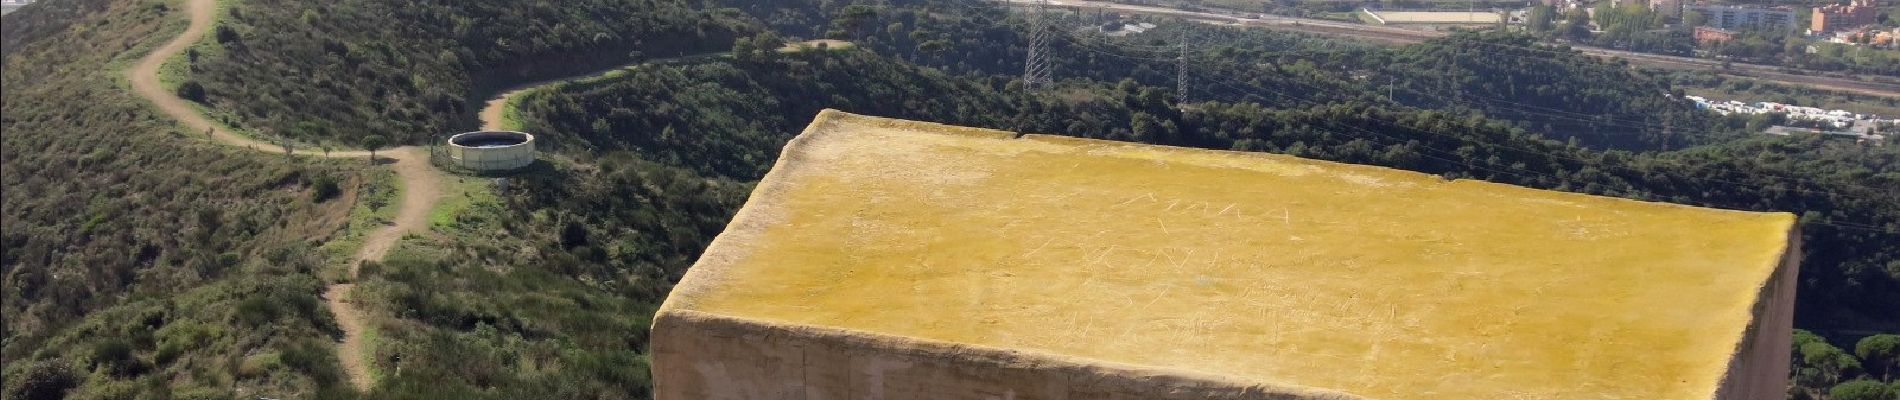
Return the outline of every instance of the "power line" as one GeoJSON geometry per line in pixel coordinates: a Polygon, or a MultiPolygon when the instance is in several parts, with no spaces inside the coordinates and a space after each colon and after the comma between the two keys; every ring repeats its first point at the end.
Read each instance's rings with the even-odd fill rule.
{"type": "MultiPolygon", "coordinates": [[[[1818,185],[1817,181],[1763,173],[1761,174],[1749,174],[1754,177],[1779,179],[1799,183],[1818,185]]],[[[1287,80],[1289,83],[1334,95],[1348,98],[1352,97],[1339,92],[1322,87],[1312,85],[1296,80],[1287,80]]],[[[1735,185],[1749,187],[1760,190],[1769,189],[1765,187],[1711,178],[1702,178],[1684,177],[1690,179],[1715,181],[1735,185]]],[[[1592,163],[1593,161],[1523,149],[1515,149],[1524,152],[1563,158],[1582,163],[1592,163]]],[[[1879,192],[1881,190],[1854,184],[1837,182],[1831,184],[1848,187],[1879,192]]],[[[1431,111],[1423,108],[1394,103],[1394,105],[1419,111],[1431,111]]],[[[1791,190],[1812,193],[1823,193],[1831,195],[1836,195],[1830,192],[1822,192],[1795,188],[1791,190]]],[[[1677,167],[1687,167],[1683,165],[1658,159],[1661,162],[1677,167]]],[[[1421,131],[1425,133],[1447,135],[1441,132],[1421,131]]],[[[1632,172],[1645,172],[1626,168],[1625,169],[1632,172]]],[[[1500,147],[1510,148],[1508,145],[1500,147]]],[[[1417,131],[1414,127],[1409,129],[1417,131]]]]}
{"type": "Polygon", "coordinates": [[[1190,93],[1189,89],[1190,83],[1189,67],[1190,63],[1189,58],[1189,49],[1190,45],[1189,34],[1192,31],[1188,29],[1182,29],[1178,45],[1179,49],[1176,76],[1177,80],[1176,85],[1177,108],[1186,103],[1190,102],[1190,93]]]}
{"type": "MultiPolygon", "coordinates": [[[[1629,128],[1641,131],[1646,128],[1662,130],[1667,134],[1674,134],[1674,128],[1667,125],[1654,125],[1640,122],[1633,126],[1630,121],[1599,117],[1586,114],[1540,107],[1544,109],[1568,113],[1576,116],[1557,115],[1545,112],[1530,111],[1522,108],[1497,106],[1487,102],[1495,101],[1511,104],[1510,100],[1473,96],[1487,101],[1485,105],[1466,100],[1433,96],[1440,100],[1471,106],[1483,111],[1486,105],[1528,115],[1537,115],[1555,119],[1576,121],[1596,126],[1629,128]],[[1606,123],[1605,120],[1625,123],[1606,123]],[[1589,116],[1588,120],[1579,116],[1589,116]]],[[[1815,184],[1819,181],[1764,172],[1757,174],[1748,174],[1753,177],[1778,179],[1796,183],[1815,184]]],[[[1166,61],[1161,58],[1140,57],[1123,55],[1113,51],[1089,48],[1088,50],[1109,56],[1148,61],[1166,61]]],[[[1351,98],[1358,97],[1294,80],[1288,82],[1310,88],[1342,98],[1351,98]]],[[[1833,185],[1879,192],[1879,190],[1864,186],[1845,182],[1834,182],[1833,185]]],[[[1678,167],[1687,167],[1671,160],[1656,159],[1660,162],[1678,167]]],[[[1426,109],[1394,102],[1396,106],[1420,110],[1426,109]]],[[[1186,47],[1189,43],[1184,39],[1179,45],[1186,47]]],[[[1815,192],[1807,189],[1793,189],[1804,192],[1815,192]]],[[[1722,181],[1730,184],[1747,185],[1736,182],[1722,181]]],[[[1429,93],[1415,92],[1422,95],[1432,96],[1429,93]]],[[[1588,164],[1589,160],[1574,160],[1588,164]]],[[[1766,187],[1751,186],[1760,190],[1766,187]]],[[[1177,86],[1182,86],[1181,82],[1177,79],[1177,86]]],[[[1690,178],[1706,180],[1714,178],[1690,178]]],[[[1523,107],[1537,107],[1528,105],[1519,105],[1523,107]]],[[[1115,44],[1104,42],[1111,46],[1115,44]]]]}
{"type": "MultiPolygon", "coordinates": [[[[1418,146],[1423,150],[1428,150],[1437,154],[1451,155],[1448,157],[1438,157],[1438,155],[1424,154],[1416,154],[1426,157],[1454,165],[1462,165],[1468,169],[1476,169],[1476,171],[1487,171],[1494,174],[1511,174],[1511,176],[1520,176],[1520,178],[1530,178],[1529,174],[1537,174],[1537,176],[1546,176],[1557,182],[1569,182],[1564,178],[1553,174],[1541,173],[1537,173],[1537,171],[1526,171],[1526,169],[1518,169],[1518,173],[1512,173],[1512,171],[1501,171],[1480,165],[1475,165],[1454,158],[1464,156],[1442,151],[1428,146],[1418,146]]],[[[1150,63],[1165,63],[1165,61],[1176,61],[1177,64],[1185,58],[1178,55],[1175,57],[1138,57],[1110,49],[1101,49],[1081,40],[1076,40],[1065,34],[1058,34],[1057,38],[1061,38],[1067,42],[1071,42],[1081,49],[1102,55],[1108,55],[1108,57],[1119,57],[1119,59],[1132,59],[1132,61],[1150,61],[1150,63]]],[[[1600,167],[1613,167],[1613,169],[1622,169],[1628,173],[1644,174],[1651,173],[1663,173],[1665,177],[1669,175],[1662,171],[1639,171],[1623,165],[1603,165],[1587,159],[1577,159],[1577,157],[1568,157],[1568,155],[1552,154],[1548,152],[1539,152],[1539,150],[1526,150],[1526,148],[1514,148],[1514,146],[1499,146],[1499,148],[1507,148],[1507,150],[1515,150],[1523,154],[1540,155],[1554,159],[1568,159],[1568,161],[1574,161],[1580,165],[1600,165],[1600,167]]],[[[1699,176],[1671,176],[1677,180],[1696,180],[1705,184],[1716,184],[1716,186],[1731,186],[1731,188],[1750,188],[1761,191],[1780,190],[1780,188],[1767,188],[1767,186],[1754,186],[1754,184],[1742,184],[1742,182],[1731,182],[1731,180],[1720,180],[1720,178],[1699,178],[1699,176]]],[[[1880,231],[1885,234],[1885,227],[1873,226],[1868,226],[1868,224],[1853,224],[1853,222],[1811,222],[1811,224],[1818,224],[1818,226],[1826,226],[1843,227],[1843,229],[1862,229],[1862,231],[1880,231]]],[[[1339,125],[1348,129],[1352,129],[1366,135],[1383,136],[1383,138],[1390,138],[1410,147],[1410,140],[1405,140],[1396,136],[1387,135],[1359,127],[1351,127],[1351,125],[1339,125]]],[[[1327,93],[1343,99],[1356,99],[1350,95],[1341,98],[1341,93],[1328,89],[1307,83],[1298,82],[1298,80],[1287,80],[1292,83],[1327,93]]],[[[1224,85],[1230,89],[1237,89],[1241,94],[1253,99],[1268,100],[1251,93],[1252,89],[1246,89],[1246,87],[1238,87],[1229,80],[1225,80],[1219,84],[1224,85]]],[[[1758,176],[1758,178],[1782,178],[1782,180],[1791,180],[1800,184],[1817,184],[1812,180],[1801,180],[1801,178],[1790,178],[1790,176],[1777,176],[1777,174],[1748,174],[1748,176],[1758,176]]],[[[1457,136],[1440,133],[1426,129],[1416,129],[1416,127],[1404,127],[1404,125],[1394,125],[1397,127],[1418,133],[1426,133],[1429,135],[1448,136],[1448,138],[1457,138],[1457,136]]],[[[1840,195],[1831,191],[1805,190],[1802,188],[1795,188],[1791,186],[1785,190],[1792,191],[1799,191],[1799,193],[1822,193],[1822,195],[1840,195]]],[[[1188,53],[1188,47],[1192,46],[1186,43],[1186,34],[1184,34],[1181,44],[1172,45],[1172,48],[1179,53],[1188,53]]],[[[1556,51],[1556,49],[1531,49],[1531,51],[1545,51],[1545,53],[1562,53],[1562,55],[1582,55],[1577,51],[1556,51]]],[[[1275,91],[1266,91],[1285,99],[1291,99],[1297,102],[1311,102],[1311,100],[1305,100],[1275,91]]],[[[1681,165],[1667,159],[1659,159],[1659,157],[1650,157],[1656,161],[1660,161],[1669,167],[1687,167],[1687,165],[1681,165]]],[[[1151,45],[1147,48],[1153,53],[1160,53],[1167,50],[1170,45],[1151,45]]],[[[1861,190],[1880,191],[1864,186],[1854,186],[1854,184],[1845,184],[1845,182],[1833,182],[1839,186],[1847,186],[1847,188],[1859,188],[1861,190]]],[[[1138,47],[1138,45],[1125,45],[1113,44],[1107,40],[1100,40],[1100,44],[1105,45],[1112,45],[1112,47],[1138,47]]],[[[1522,104],[1522,102],[1511,102],[1511,100],[1502,100],[1510,104],[1514,104],[1514,106],[1526,106],[1526,108],[1536,108],[1530,104],[1522,104]]],[[[1396,102],[1392,103],[1416,110],[1423,110],[1423,108],[1416,108],[1416,106],[1405,106],[1396,102]]],[[[1500,45],[1502,44],[1488,44],[1488,42],[1469,42],[1469,44],[1500,45]]],[[[1518,112],[1524,112],[1524,114],[1537,114],[1537,112],[1527,112],[1518,107],[1518,112]]],[[[1326,133],[1336,133],[1337,136],[1339,131],[1330,131],[1330,129],[1320,129],[1326,133]]],[[[1457,38],[1449,38],[1446,35],[1446,40],[1452,40],[1452,42],[1462,42],[1457,38]]],[[[1528,60],[1528,55],[1507,55],[1507,57],[1526,57],[1528,60]]],[[[1565,112],[1554,108],[1547,108],[1547,110],[1555,110],[1558,112],[1565,112]]],[[[1260,91],[1265,91],[1264,87],[1254,87],[1254,89],[1260,89],[1260,91]]],[[[1600,121],[1592,121],[1592,123],[1598,123],[1598,125],[1605,125],[1600,121]]],[[[1480,97],[1480,99],[1489,100],[1500,100],[1502,99],[1486,99],[1486,97],[1480,97]]],[[[1465,100],[1458,100],[1464,104],[1471,104],[1471,102],[1465,102],[1465,100]]],[[[1180,80],[1180,76],[1186,76],[1186,74],[1178,74],[1178,80],[1180,80]]],[[[1549,114],[1544,114],[1553,118],[1557,117],[1549,114]]],[[[1587,114],[1577,114],[1577,116],[1587,116],[1587,114]]],[[[1072,32],[1072,30],[1064,30],[1064,32],[1072,32]]],[[[1183,85],[1179,81],[1175,85],[1183,85]]],[[[1611,119],[1611,121],[1619,121],[1619,119],[1611,119]]],[[[1623,127],[1630,127],[1630,125],[1623,125],[1623,127]]],[[[1318,102],[1312,102],[1317,106],[1318,102]]],[[[1569,114],[1575,114],[1575,112],[1569,112],[1569,114]]]]}
{"type": "MultiPolygon", "coordinates": [[[[1184,59],[1179,56],[1170,58],[1158,57],[1142,57],[1125,54],[1110,50],[1100,49],[1065,35],[1058,35],[1057,37],[1073,42],[1080,48],[1087,51],[1112,57],[1152,62],[1173,61],[1179,62],[1184,59]]],[[[1712,178],[1677,176],[1678,179],[1712,182],[1738,187],[1742,187],[1765,191],[1772,188],[1712,178]]],[[[1524,153],[1569,160],[1584,164],[1595,164],[1595,162],[1556,154],[1507,146],[1498,147],[1519,151],[1524,153]]],[[[1782,176],[1765,174],[1742,174],[1759,178],[1766,177],[1813,185],[1817,185],[1817,181],[1782,176]]],[[[1358,96],[1344,95],[1337,91],[1311,85],[1293,80],[1287,82],[1345,98],[1353,98],[1358,96]]],[[[1832,192],[1820,191],[1791,187],[1786,190],[1807,193],[1825,194],[1832,196],[1838,195],[1832,192]]],[[[1424,133],[1454,138],[1456,137],[1445,133],[1400,126],[1406,129],[1424,133]]],[[[1185,49],[1189,47],[1184,35],[1181,43],[1177,43],[1175,50],[1182,53],[1187,53],[1185,49]]],[[[1867,187],[1845,183],[1831,183],[1831,184],[1854,188],[1877,191],[1867,187]]],[[[1247,93],[1248,89],[1222,83],[1231,89],[1239,89],[1243,95],[1255,97],[1259,96],[1247,93]]],[[[1613,167],[1640,174],[1654,172],[1637,170],[1632,168],[1617,165],[1613,167]]],[[[1687,168],[1687,166],[1663,159],[1656,158],[1656,160],[1670,166],[1687,168]]],[[[1459,162],[1459,164],[1474,168],[1488,170],[1493,172],[1517,175],[1504,171],[1499,171],[1459,162]]],[[[1425,110],[1421,108],[1393,103],[1398,106],[1418,110],[1425,110]]],[[[1188,75],[1180,72],[1177,78],[1177,85],[1181,86],[1180,78],[1188,75]]],[[[1102,44],[1114,47],[1122,47],[1104,40],[1102,44]]],[[[1298,100],[1297,98],[1274,92],[1277,95],[1298,100]]],[[[1537,114],[1533,112],[1518,110],[1527,114],[1537,114]]],[[[1152,46],[1157,49],[1167,46],[1152,46]]],[[[1598,124],[1603,124],[1599,121],[1589,121],[1598,124]]],[[[1865,228],[1875,230],[1884,230],[1876,228],[1865,228]]],[[[1367,131],[1367,133],[1377,134],[1379,133],[1367,131]]],[[[1547,116],[1556,117],[1558,116],[1545,114],[1547,116]]],[[[1472,104],[1467,101],[1463,104],[1472,104]]]]}
{"type": "MultiPolygon", "coordinates": [[[[1677,175],[1671,178],[1704,182],[1765,191],[1773,189],[1767,187],[1713,178],[1682,176],[1677,175]]],[[[1573,161],[1582,164],[1598,165],[1595,161],[1587,160],[1534,150],[1507,146],[1498,147],[1528,154],[1573,161]]],[[[1448,162],[1452,162],[1472,168],[1503,174],[1521,176],[1523,175],[1436,157],[1430,157],[1448,162]]],[[[1292,80],[1288,82],[1311,89],[1337,96],[1343,96],[1340,92],[1292,80]]],[[[1767,177],[1814,185],[1817,181],[1812,181],[1766,174],[1744,174],[1756,177],[1767,177]]],[[[1884,232],[1882,228],[1872,226],[1847,223],[1833,223],[1837,226],[1884,232]]],[[[1457,137],[1447,133],[1402,126],[1398,126],[1407,130],[1457,139],[1457,137]]],[[[1805,189],[1797,187],[1790,187],[1786,190],[1805,193],[1839,196],[1833,192],[1805,189]]],[[[1612,167],[1639,174],[1644,174],[1657,171],[1644,171],[1618,165],[1612,167]]],[[[1397,139],[1388,135],[1355,127],[1347,127],[1370,134],[1397,139]]],[[[1247,89],[1223,83],[1231,89],[1239,89],[1242,94],[1252,96],[1247,89]]],[[[1688,166],[1671,162],[1664,162],[1669,166],[1683,168],[1688,166]]],[[[1836,185],[1866,189],[1860,186],[1842,183],[1836,185]]],[[[1307,101],[1275,92],[1277,95],[1301,101],[1307,101]]],[[[1425,109],[1397,104],[1399,106],[1423,111],[1425,109]]],[[[1113,52],[1100,51],[1111,56],[1122,56],[1113,52]]],[[[1536,173],[1562,181],[1562,178],[1540,173],[1536,173]]],[[[1354,96],[1344,96],[1349,99],[1354,96]]],[[[1136,58],[1144,60],[1152,59],[1136,58]]]]}
{"type": "MultiPolygon", "coordinates": [[[[1516,172],[1494,169],[1458,160],[1462,156],[1450,153],[1428,146],[1420,145],[1418,149],[1442,154],[1453,158],[1440,157],[1422,152],[1417,154],[1422,157],[1462,166],[1467,168],[1530,179],[1530,174],[1550,178],[1558,182],[1563,182],[1568,180],[1552,174],[1513,167],[1516,172]]],[[[1886,228],[1874,225],[1835,221],[1810,222],[1806,224],[1823,225],[1844,229],[1883,233],[1890,232],[1886,228]]],[[[1387,134],[1355,126],[1334,125],[1364,134],[1391,139],[1402,145],[1409,145],[1411,141],[1387,134]]],[[[1689,180],[1702,180],[1718,182],[1735,186],[1763,190],[1767,188],[1712,179],[1689,177],[1679,177],[1689,180]]],[[[1324,105],[1273,91],[1266,92],[1297,102],[1308,103],[1313,106],[1324,105]]],[[[1790,190],[1824,194],[1832,196],[1837,194],[1831,192],[1811,191],[1791,187],[1790,190]]],[[[1436,134],[1442,133],[1395,125],[1412,131],[1436,134]]],[[[1243,95],[1268,102],[1266,98],[1242,91],[1243,95]]],[[[1314,127],[1323,132],[1346,135],[1337,131],[1314,127]]],[[[1235,89],[1245,90],[1245,88],[1235,87],[1225,81],[1219,84],[1235,89]]],[[[1559,158],[1569,158],[1542,152],[1536,154],[1559,158]]],[[[1634,172],[1642,172],[1631,169],[1634,172]]]]}

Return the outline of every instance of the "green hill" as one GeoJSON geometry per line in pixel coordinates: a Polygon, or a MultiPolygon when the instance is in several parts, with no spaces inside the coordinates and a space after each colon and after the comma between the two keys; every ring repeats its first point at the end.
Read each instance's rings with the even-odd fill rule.
{"type": "Polygon", "coordinates": [[[574,74],[634,60],[726,49],[736,32],[749,28],[739,21],[691,8],[688,2],[676,0],[630,2],[598,0],[541,2],[450,1],[445,2],[249,0],[229,3],[214,34],[192,49],[177,70],[181,84],[198,84],[204,88],[203,102],[225,113],[228,122],[262,134],[287,136],[306,142],[329,141],[352,145],[372,131],[400,143],[419,143],[432,135],[473,130],[480,101],[497,89],[516,83],[574,74]]]}
{"type": "Polygon", "coordinates": [[[314,295],[320,283],[311,272],[326,262],[312,247],[335,230],[359,191],[359,165],[293,161],[210,145],[153,112],[117,83],[117,71],[100,66],[123,66],[152,44],[182,28],[160,3],[98,0],[48,1],[5,17],[5,59],[0,75],[6,89],[0,97],[0,163],[0,221],[5,221],[0,260],[0,321],[6,328],[0,347],[5,398],[42,398],[70,387],[70,398],[125,399],[153,393],[224,398],[236,390],[310,394],[336,384],[335,360],[327,348],[334,325],[314,295]]]}

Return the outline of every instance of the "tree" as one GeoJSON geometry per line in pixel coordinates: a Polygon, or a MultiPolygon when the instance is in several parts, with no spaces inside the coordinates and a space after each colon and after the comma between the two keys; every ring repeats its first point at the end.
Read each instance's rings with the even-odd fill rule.
{"type": "Polygon", "coordinates": [[[79,384],[79,379],[67,365],[59,360],[48,360],[34,363],[26,372],[7,392],[5,398],[12,399],[43,400],[61,399],[65,397],[65,393],[79,384]]]}
{"type": "Polygon", "coordinates": [[[1840,384],[1831,388],[1828,392],[1832,400],[1892,400],[1896,395],[1888,385],[1874,380],[1861,379],[1840,384]]]}
{"type": "Polygon", "coordinates": [[[1550,6],[1540,4],[1531,8],[1528,14],[1526,23],[1529,30],[1533,32],[1548,32],[1555,29],[1555,16],[1556,12],[1554,8],[1550,6]]]}
{"type": "Polygon", "coordinates": [[[1822,341],[1802,344],[1797,348],[1800,365],[1814,369],[1819,374],[1817,383],[1829,384],[1839,382],[1844,378],[1852,376],[1861,368],[1859,361],[1842,350],[1828,343],[1822,341]]]}
{"type": "Polygon", "coordinates": [[[1685,11],[1682,16],[1683,23],[1688,26],[1692,27],[1706,25],[1708,21],[1707,15],[1698,11],[1685,11]]]}
{"type": "Polygon", "coordinates": [[[144,372],[145,368],[141,360],[136,357],[130,343],[120,339],[110,339],[94,344],[89,355],[94,369],[102,369],[116,376],[135,376],[144,372]]]}
{"type": "Polygon", "coordinates": [[[362,140],[362,146],[370,152],[370,159],[371,163],[374,163],[376,158],[375,152],[387,145],[386,139],[380,135],[367,135],[362,140]]]}
{"type": "Polygon", "coordinates": [[[218,43],[226,45],[238,42],[240,39],[239,34],[228,25],[221,25],[216,28],[216,39],[218,43]]]}
{"type": "Polygon", "coordinates": [[[1880,370],[1882,380],[1892,381],[1894,370],[1900,369],[1900,334],[1879,334],[1863,338],[1855,345],[1855,353],[1870,371],[1876,368],[1880,370]]]}
{"type": "Polygon", "coordinates": [[[1566,16],[1566,20],[1562,30],[1561,35],[1567,39],[1579,41],[1589,39],[1591,33],[1589,25],[1590,18],[1586,12],[1581,9],[1572,9],[1566,16]]]}
{"type": "Polygon", "coordinates": [[[780,48],[785,46],[785,40],[774,32],[766,31],[747,38],[742,38],[735,40],[732,49],[733,55],[736,59],[753,62],[762,62],[768,60],[776,54],[780,48]]]}

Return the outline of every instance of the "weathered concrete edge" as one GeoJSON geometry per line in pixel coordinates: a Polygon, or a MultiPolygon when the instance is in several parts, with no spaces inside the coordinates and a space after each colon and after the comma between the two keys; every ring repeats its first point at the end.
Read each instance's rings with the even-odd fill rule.
{"type": "Polygon", "coordinates": [[[1076,380],[1090,382],[1091,388],[1130,393],[1166,393],[1170,399],[1347,400],[1370,400],[1364,397],[1338,391],[1287,384],[1265,383],[1222,375],[1130,364],[1035,351],[936,341],[837,328],[775,323],[695,311],[697,310],[662,310],[654,320],[654,332],[688,332],[716,335],[756,335],[775,336],[896,357],[918,360],[945,360],[952,362],[999,366],[1003,368],[1050,372],[1076,380]]]}
{"type": "Polygon", "coordinates": [[[785,176],[801,156],[803,148],[808,147],[832,120],[842,113],[832,109],[825,109],[798,135],[787,142],[773,166],[763,177],[721,233],[715,237],[670,292],[656,313],[654,327],[658,327],[659,315],[671,310],[688,308],[704,292],[721,282],[726,269],[745,254],[749,253],[769,223],[769,214],[777,208],[776,193],[785,190],[785,176]]]}
{"type": "Polygon", "coordinates": [[[829,127],[841,123],[872,125],[895,129],[928,130],[934,133],[967,135],[973,137],[1000,139],[1010,139],[1015,135],[1006,131],[856,115],[833,109],[823,109],[801,133],[786,143],[772,168],[766,173],[721,234],[716,237],[674,288],[660,307],[661,311],[688,308],[703,293],[721,282],[726,268],[745,255],[762,239],[764,228],[777,221],[780,210],[777,194],[787,189],[788,177],[797,173],[808,150],[833,132],[829,127]]]}
{"type": "Polygon", "coordinates": [[[1792,336],[1762,338],[1764,334],[1792,334],[1792,306],[1798,291],[1802,238],[1799,227],[1791,213],[1777,213],[1782,215],[1787,234],[1777,254],[1760,279],[1754,303],[1749,309],[1749,322],[1735,337],[1730,359],[1712,391],[1706,398],[1716,400],[1761,400],[1778,399],[1784,396],[1792,355],[1786,348],[1791,345],[1792,336]],[[1770,359],[1759,365],[1749,363],[1764,361],[1748,359],[1751,345],[1761,344],[1767,340],[1770,359]],[[1779,305],[1785,306],[1786,318],[1769,319],[1771,312],[1779,305]],[[1756,380],[1776,383],[1764,385],[1756,380]]]}
{"type": "Polygon", "coordinates": [[[1226,376],[1105,361],[1034,351],[942,342],[826,327],[773,324],[691,310],[691,305],[703,293],[719,285],[733,263],[750,252],[762,238],[764,229],[778,220],[778,195],[791,180],[786,177],[797,173],[807,148],[819,144],[836,123],[869,124],[893,129],[928,130],[935,133],[1010,140],[1015,134],[1004,131],[855,115],[832,109],[821,111],[801,133],[788,142],[772,169],[765,175],[721,235],[715,238],[658,309],[650,331],[663,335],[668,326],[685,325],[725,332],[768,332],[847,347],[884,351],[894,355],[974,362],[991,362],[1100,378],[1103,383],[1129,388],[1182,390],[1206,395],[1194,397],[1305,400],[1361,400],[1365,398],[1341,392],[1286,384],[1268,384],[1226,376]]]}

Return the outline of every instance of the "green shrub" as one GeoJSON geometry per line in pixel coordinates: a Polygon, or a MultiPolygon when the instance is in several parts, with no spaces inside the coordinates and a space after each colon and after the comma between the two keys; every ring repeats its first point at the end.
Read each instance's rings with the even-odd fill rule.
{"type": "Polygon", "coordinates": [[[131,344],[122,339],[112,338],[94,344],[89,354],[93,369],[105,370],[109,374],[122,377],[143,374],[146,369],[141,360],[136,358],[131,344]]]}
{"type": "Polygon", "coordinates": [[[10,384],[5,399],[34,400],[52,400],[65,398],[66,393],[79,385],[80,380],[66,364],[57,360],[46,360],[36,362],[26,368],[26,372],[18,377],[18,381],[10,384]]]}
{"type": "Polygon", "coordinates": [[[206,90],[198,81],[186,81],[176,90],[179,97],[186,100],[202,103],[206,101],[206,90]]]}
{"type": "Polygon", "coordinates": [[[334,198],[339,195],[341,191],[337,181],[333,178],[325,176],[317,179],[313,182],[313,188],[312,197],[313,201],[321,203],[334,198]]]}
{"type": "Polygon", "coordinates": [[[234,317],[240,322],[248,326],[260,326],[277,319],[280,313],[279,306],[269,299],[260,295],[247,298],[239,302],[234,310],[234,317]]]}
{"type": "Polygon", "coordinates": [[[1835,386],[1827,392],[1833,400],[1893,400],[1897,398],[1895,392],[1887,384],[1873,380],[1864,379],[1846,382],[1835,386]]]}

